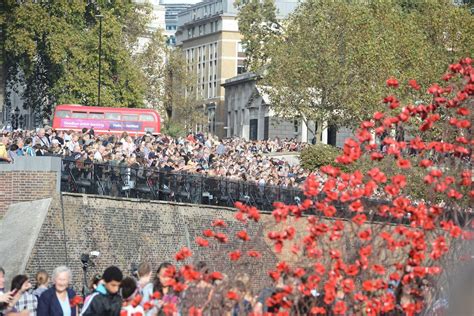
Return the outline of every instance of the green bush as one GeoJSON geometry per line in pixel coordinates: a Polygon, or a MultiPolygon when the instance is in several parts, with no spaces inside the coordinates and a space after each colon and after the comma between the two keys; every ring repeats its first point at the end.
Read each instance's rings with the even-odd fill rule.
{"type": "Polygon", "coordinates": [[[314,171],[325,165],[332,165],[340,168],[344,171],[347,171],[347,167],[336,163],[335,160],[337,156],[341,155],[342,151],[338,148],[330,145],[324,144],[317,144],[304,148],[301,153],[300,158],[301,166],[307,170],[314,171]]]}
{"type": "Polygon", "coordinates": [[[175,138],[183,136],[186,136],[186,132],[183,126],[177,122],[173,121],[169,120],[171,121],[167,121],[162,125],[161,132],[162,134],[175,138]]]}

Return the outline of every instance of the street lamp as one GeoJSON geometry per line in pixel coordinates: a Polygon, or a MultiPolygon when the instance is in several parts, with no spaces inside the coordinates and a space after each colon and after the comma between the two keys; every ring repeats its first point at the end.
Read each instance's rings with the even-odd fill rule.
{"type": "Polygon", "coordinates": [[[99,19],[99,53],[98,72],[98,106],[102,105],[101,104],[100,98],[101,88],[101,57],[102,53],[101,49],[102,43],[102,23],[103,15],[99,14],[95,16],[95,17],[99,19]]]}

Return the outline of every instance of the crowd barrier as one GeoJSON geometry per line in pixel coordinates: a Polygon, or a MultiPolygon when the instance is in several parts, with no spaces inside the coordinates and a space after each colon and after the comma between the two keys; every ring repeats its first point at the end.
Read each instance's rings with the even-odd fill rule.
{"type": "MultiPolygon", "coordinates": [[[[120,197],[167,201],[195,204],[233,207],[237,201],[253,206],[260,210],[269,212],[274,210],[273,203],[277,201],[290,205],[297,205],[306,198],[301,188],[291,188],[279,186],[260,185],[252,182],[236,181],[224,177],[218,178],[198,174],[179,172],[167,172],[151,167],[139,166],[135,167],[69,160],[66,158],[62,160],[61,171],[61,192],[80,193],[120,197]]],[[[410,213],[401,218],[382,216],[378,211],[379,206],[383,204],[391,205],[390,201],[371,198],[363,198],[364,210],[370,221],[410,224],[410,213]]],[[[452,220],[462,226],[470,221],[474,214],[471,209],[460,212],[444,212],[443,219],[452,220]]],[[[351,219],[355,214],[347,207],[347,203],[333,202],[337,212],[332,217],[351,219]]],[[[323,199],[325,194],[321,194],[317,199],[323,199]]]]}
{"type": "Polygon", "coordinates": [[[280,201],[289,204],[296,204],[305,199],[302,189],[263,185],[248,182],[228,180],[228,178],[219,178],[190,173],[161,171],[156,168],[140,166],[134,167],[86,162],[62,159],[61,191],[132,198],[178,202],[231,207],[238,201],[254,206],[261,210],[271,211],[273,202],[280,201]]]}

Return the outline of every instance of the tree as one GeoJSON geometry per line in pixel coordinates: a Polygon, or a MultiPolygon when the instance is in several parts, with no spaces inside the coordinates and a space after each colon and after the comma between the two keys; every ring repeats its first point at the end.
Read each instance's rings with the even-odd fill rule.
{"type": "MultiPolygon", "coordinates": [[[[407,82],[409,78],[420,77],[423,85],[435,81],[444,64],[473,53],[474,41],[470,31],[474,26],[474,17],[463,7],[452,6],[451,1],[438,0],[424,1],[408,6],[406,1],[394,1],[390,2],[370,1],[366,3],[351,1],[312,0],[303,2],[287,20],[281,22],[279,30],[267,26],[274,23],[275,13],[256,9],[252,1],[243,4],[239,17],[239,25],[247,47],[252,48],[247,51],[250,68],[255,71],[265,69],[261,84],[267,86],[273,108],[278,115],[285,118],[300,118],[351,127],[357,122],[367,117],[382,106],[382,98],[386,92],[385,79],[393,75],[407,82]],[[258,14],[257,24],[250,21],[258,14]]],[[[404,101],[413,96],[413,92],[408,89],[398,97],[404,101]]]]}
{"type": "MultiPolygon", "coordinates": [[[[41,110],[43,115],[48,116],[56,103],[74,103],[93,105],[97,103],[98,57],[98,32],[97,7],[90,3],[71,1],[56,3],[44,1],[37,3],[27,1],[21,2],[10,0],[5,2],[5,48],[8,85],[18,84],[17,78],[23,78],[21,84],[27,86],[24,95],[26,106],[41,110]]],[[[145,27],[146,20],[136,22],[133,29],[124,29],[124,23],[137,17],[136,5],[126,2],[103,2],[99,12],[104,16],[102,55],[102,87],[101,92],[102,104],[110,106],[125,106],[132,107],[141,106],[143,101],[143,87],[141,82],[140,71],[133,62],[131,51],[126,48],[134,46],[137,40],[136,33],[145,27]]]]}
{"type": "Polygon", "coordinates": [[[178,48],[167,46],[165,38],[161,31],[157,30],[151,37],[141,52],[138,53],[136,57],[137,63],[142,72],[145,89],[145,104],[159,110],[165,120],[165,131],[174,134],[184,131],[204,122],[204,118],[202,110],[198,105],[202,103],[195,93],[191,93],[191,88],[196,80],[194,75],[189,71],[181,50],[178,48]]]}

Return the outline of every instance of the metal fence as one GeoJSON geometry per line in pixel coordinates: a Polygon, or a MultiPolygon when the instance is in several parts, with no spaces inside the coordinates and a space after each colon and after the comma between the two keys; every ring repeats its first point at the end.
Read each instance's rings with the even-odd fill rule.
{"type": "Polygon", "coordinates": [[[62,159],[61,191],[91,194],[167,201],[233,207],[235,202],[240,201],[256,207],[261,210],[271,211],[273,202],[280,201],[289,204],[294,204],[305,199],[302,189],[296,188],[289,188],[256,184],[251,182],[235,181],[224,178],[209,177],[197,174],[160,171],[156,168],[120,166],[62,159]]]}
{"type": "MultiPolygon", "coordinates": [[[[287,204],[298,204],[306,198],[303,191],[299,188],[289,188],[277,186],[260,185],[251,182],[235,181],[225,178],[210,177],[198,174],[160,171],[156,168],[120,166],[62,159],[61,192],[68,192],[165,201],[231,207],[238,201],[254,206],[263,211],[273,211],[273,202],[278,201],[287,204]]],[[[396,218],[389,216],[382,216],[377,210],[381,204],[391,205],[391,201],[369,198],[362,198],[365,208],[364,212],[371,221],[410,224],[409,214],[401,218],[396,218]]],[[[463,227],[473,219],[474,213],[470,210],[454,212],[448,210],[443,213],[443,220],[453,220],[458,225],[463,227]]],[[[346,204],[336,200],[332,203],[336,208],[335,218],[351,218],[354,214],[346,204]]],[[[321,193],[318,199],[324,199],[325,195],[321,193]]],[[[314,210],[310,213],[315,214],[314,210]]]]}

